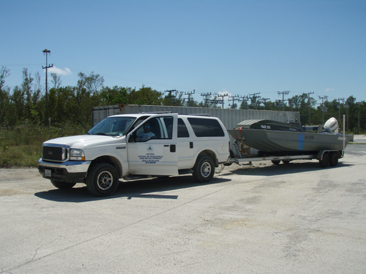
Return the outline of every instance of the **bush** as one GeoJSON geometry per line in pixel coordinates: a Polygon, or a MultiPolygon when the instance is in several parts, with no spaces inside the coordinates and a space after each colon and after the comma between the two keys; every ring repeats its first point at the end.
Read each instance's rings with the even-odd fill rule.
{"type": "Polygon", "coordinates": [[[38,160],[42,155],[42,143],[47,140],[54,138],[73,135],[84,134],[88,131],[89,127],[66,126],[62,127],[56,127],[26,126],[16,126],[18,127],[0,128],[0,167],[27,167],[29,166],[36,167],[38,160]]]}

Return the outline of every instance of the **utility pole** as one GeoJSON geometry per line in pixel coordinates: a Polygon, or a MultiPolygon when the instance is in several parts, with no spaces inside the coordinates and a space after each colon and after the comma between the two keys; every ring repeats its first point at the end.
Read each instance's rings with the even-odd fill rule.
{"type": "Polygon", "coordinates": [[[228,98],[232,100],[231,108],[232,106],[232,109],[235,105],[235,101],[239,101],[237,102],[241,101],[240,96],[238,95],[233,95],[235,96],[231,96],[228,98]]]}
{"type": "Polygon", "coordinates": [[[247,96],[242,96],[240,101],[242,102],[241,106],[239,107],[242,109],[248,109],[248,105],[247,103],[249,99],[249,97],[247,96]]]}
{"type": "Polygon", "coordinates": [[[285,95],[289,94],[290,91],[281,91],[283,92],[278,91],[278,95],[282,94],[282,102],[283,112],[284,110],[284,95],[287,94],[285,95]]]}
{"type": "Polygon", "coordinates": [[[347,130],[349,130],[349,122],[348,124],[349,116],[349,107],[348,100],[346,100],[346,102],[344,106],[345,109],[346,107],[346,122],[347,130]]]}
{"type": "Polygon", "coordinates": [[[251,106],[255,106],[256,110],[257,108],[257,99],[259,99],[262,97],[258,95],[261,93],[252,93],[254,94],[249,94],[249,96],[251,100],[251,106]]]}
{"type": "Polygon", "coordinates": [[[172,96],[172,92],[177,92],[177,90],[173,89],[175,90],[166,90],[165,92],[169,93],[167,97],[169,98],[170,102],[170,103],[174,103],[176,98],[175,97],[177,96],[173,95],[172,96]]]}
{"type": "Polygon", "coordinates": [[[223,105],[224,104],[224,100],[222,99],[211,99],[213,100],[209,100],[207,101],[211,104],[216,104],[214,105],[221,104],[223,105]]]}
{"type": "Polygon", "coordinates": [[[42,65],[42,68],[46,70],[45,73],[45,78],[46,96],[46,125],[50,126],[50,118],[48,112],[48,75],[47,71],[49,67],[50,68],[53,67],[53,63],[52,65],[48,65],[48,54],[52,53],[50,52],[52,51],[46,49],[42,51],[46,56],[46,65],[44,68],[42,65]]]}
{"type": "Polygon", "coordinates": [[[188,96],[188,106],[192,105],[191,104],[191,95],[195,94],[195,91],[194,88],[192,92],[187,92],[184,94],[188,96]]]}
{"type": "Polygon", "coordinates": [[[208,101],[211,95],[211,93],[201,93],[201,96],[205,97],[204,98],[204,103],[205,101],[204,105],[208,106],[208,101]]]}
{"type": "Polygon", "coordinates": [[[309,115],[308,113],[309,117],[309,125],[311,125],[311,121],[310,117],[311,113],[311,108],[310,99],[313,99],[309,96],[312,94],[314,94],[314,92],[305,93],[307,94],[309,109],[309,115]]]}
{"type": "Polygon", "coordinates": [[[226,93],[221,95],[217,94],[217,97],[222,98],[217,101],[221,101],[222,105],[222,109],[224,109],[224,97],[228,97],[229,95],[226,93]]]}
{"type": "Polygon", "coordinates": [[[259,102],[264,104],[264,109],[266,109],[266,102],[270,100],[270,98],[262,98],[259,100],[261,101],[259,102]]]}
{"type": "Polygon", "coordinates": [[[339,113],[339,120],[338,120],[340,124],[342,123],[341,120],[341,113],[340,115],[341,103],[342,105],[343,104],[345,99],[343,98],[339,98],[337,99],[338,103],[338,106],[337,106],[339,113]],[[342,101],[342,103],[340,102],[342,101]]]}
{"type": "Polygon", "coordinates": [[[321,106],[322,110],[322,122],[324,126],[324,112],[328,110],[324,107],[324,99],[327,100],[328,96],[319,96],[319,99],[323,100],[322,101],[322,108],[321,106]]]}

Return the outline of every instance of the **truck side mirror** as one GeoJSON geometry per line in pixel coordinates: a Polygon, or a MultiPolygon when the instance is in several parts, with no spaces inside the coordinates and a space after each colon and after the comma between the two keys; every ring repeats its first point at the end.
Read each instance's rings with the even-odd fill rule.
{"type": "Polygon", "coordinates": [[[134,134],[129,134],[128,137],[128,142],[131,142],[129,143],[134,142],[135,142],[136,137],[135,139],[134,134]]]}

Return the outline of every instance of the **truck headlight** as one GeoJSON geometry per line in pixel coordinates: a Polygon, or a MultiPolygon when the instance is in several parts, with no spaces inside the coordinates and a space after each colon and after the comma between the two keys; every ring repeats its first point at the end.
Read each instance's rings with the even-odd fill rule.
{"type": "Polygon", "coordinates": [[[70,149],[70,160],[72,160],[85,161],[85,155],[83,150],[79,149],[70,149]]]}

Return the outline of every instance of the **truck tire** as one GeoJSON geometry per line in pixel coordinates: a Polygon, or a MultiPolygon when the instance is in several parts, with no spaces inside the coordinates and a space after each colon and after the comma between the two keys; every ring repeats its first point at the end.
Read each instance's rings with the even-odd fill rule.
{"type": "Polygon", "coordinates": [[[61,189],[70,189],[74,186],[75,186],[76,183],[69,183],[54,179],[50,179],[51,182],[56,188],[61,189]]]}
{"type": "Polygon", "coordinates": [[[339,154],[337,152],[333,152],[331,153],[330,154],[330,160],[329,162],[330,166],[337,166],[339,157],[339,154]]]}
{"type": "Polygon", "coordinates": [[[213,178],[215,171],[215,166],[213,161],[211,157],[207,156],[199,156],[193,168],[193,176],[195,180],[196,181],[202,183],[208,182],[213,178]]]}
{"type": "Polygon", "coordinates": [[[324,153],[323,158],[319,160],[319,163],[322,168],[325,168],[329,166],[330,162],[329,153],[324,153]]]}
{"type": "Polygon", "coordinates": [[[99,163],[94,166],[91,169],[88,173],[87,180],[87,187],[90,193],[93,195],[101,197],[102,196],[108,196],[114,193],[117,189],[119,180],[118,176],[118,172],[116,170],[111,164],[107,163],[99,163]]]}
{"type": "Polygon", "coordinates": [[[271,162],[275,165],[279,165],[280,164],[280,160],[271,160],[271,162]]]}

